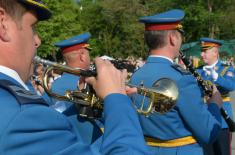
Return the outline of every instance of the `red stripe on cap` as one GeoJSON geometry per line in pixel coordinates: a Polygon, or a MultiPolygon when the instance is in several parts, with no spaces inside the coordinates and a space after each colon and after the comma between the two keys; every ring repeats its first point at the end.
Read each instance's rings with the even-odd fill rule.
{"type": "Polygon", "coordinates": [[[77,44],[72,46],[66,47],[61,49],[62,53],[62,54],[70,52],[76,50],[86,47],[87,47],[88,44],[84,43],[80,44],[77,44]]]}
{"type": "Polygon", "coordinates": [[[202,47],[219,47],[220,45],[220,44],[208,42],[204,42],[203,44],[202,42],[202,47]]]}
{"type": "Polygon", "coordinates": [[[208,42],[203,42],[201,45],[202,49],[205,50],[211,49],[213,47],[218,47],[219,49],[220,45],[220,44],[208,42]]]}
{"type": "Polygon", "coordinates": [[[152,30],[171,30],[178,29],[178,24],[179,26],[180,22],[177,22],[173,23],[161,23],[147,24],[145,26],[145,30],[151,31],[152,30]]]}

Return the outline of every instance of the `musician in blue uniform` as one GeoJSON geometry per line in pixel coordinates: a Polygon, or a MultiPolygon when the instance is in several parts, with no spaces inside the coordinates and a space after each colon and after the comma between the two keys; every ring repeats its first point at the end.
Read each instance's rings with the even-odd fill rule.
{"type": "MultiPolygon", "coordinates": [[[[77,105],[75,107],[74,103],[53,98],[54,105],[50,106],[63,113],[69,117],[71,122],[72,122],[76,125],[78,130],[81,134],[83,139],[86,143],[90,144],[97,140],[102,134],[100,127],[97,123],[101,124],[99,120],[91,119],[84,117],[79,116],[82,115],[92,115],[92,112],[90,108],[84,107],[77,105]],[[80,113],[84,111],[86,113],[80,113]]],[[[56,47],[60,48],[61,54],[62,54],[67,66],[74,68],[82,69],[86,70],[89,69],[90,64],[89,47],[88,41],[91,35],[88,33],[84,33],[79,35],[78,35],[68,39],[57,42],[55,44],[56,47]]],[[[70,90],[74,91],[79,90],[79,82],[80,76],[64,72],[64,73],[51,84],[51,92],[64,96],[66,91],[70,90]]]]}
{"type": "Polygon", "coordinates": [[[11,155],[50,155],[54,154],[73,155],[84,154],[82,155],[101,154],[141,154],[147,154],[144,140],[138,118],[129,98],[125,94],[124,82],[126,73],[118,70],[108,62],[104,61],[100,59],[96,59],[98,78],[85,79],[92,85],[99,96],[104,99],[104,109],[105,131],[100,148],[96,148],[91,145],[85,144],[81,138],[81,134],[77,132],[73,124],[69,122],[68,118],[62,114],[49,107],[40,96],[30,91],[25,84],[28,80],[32,66],[32,61],[37,49],[41,43],[39,36],[36,34],[35,25],[39,20],[44,20],[49,18],[51,14],[47,7],[39,0],[1,0],[0,7],[0,62],[0,120],[1,124],[0,129],[0,154],[11,155]]]}
{"type": "MultiPolygon", "coordinates": [[[[234,71],[233,66],[230,66],[222,63],[219,58],[219,49],[220,47],[223,43],[223,41],[210,38],[202,38],[200,39],[202,51],[201,52],[201,57],[203,61],[205,64],[204,66],[200,66],[197,71],[202,76],[204,80],[208,80],[214,83],[215,84],[222,95],[223,101],[223,107],[227,112],[231,119],[232,118],[233,118],[232,108],[230,102],[229,92],[235,90],[235,84],[234,71]]],[[[213,144],[204,146],[204,150],[206,155],[230,155],[231,148],[231,134],[226,123],[224,119],[222,119],[222,130],[219,136],[213,144]]]]}
{"type": "MultiPolygon", "coordinates": [[[[90,64],[89,47],[88,41],[90,37],[90,33],[84,33],[65,40],[60,41],[55,43],[55,46],[59,48],[63,57],[67,67],[68,66],[74,68],[79,68],[84,70],[89,69],[90,64]]],[[[51,90],[56,93],[60,95],[64,95],[66,90],[78,90],[79,82],[79,76],[71,74],[64,72],[61,76],[54,81],[51,86],[51,90]]],[[[54,99],[53,98],[54,103],[53,107],[61,112],[62,112],[72,105],[70,102],[62,102],[58,100],[54,99]]]]}
{"type": "MultiPolygon", "coordinates": [[[[141,85],[145,87],[153,87],[155,82],[163,78],[167,78],[175,82],[177,86],[179,95],[175,106],[168,113],[162,114],[153,111],[148,117],[141,115],[139,117],[146,141],[150,149],[152,154],[161,155],[171,155],[175,154],[180,155],[202,155],[203,152],[201,144],[213,142],[221,129],[221,120],[220,107],[222,103],[222,100],[219,93],[214,89],[213,95],[208,102],[208,107],[201,98],[201,91],[195,78],[189,72],[173,62],[174,59],[178,57],[183,37],[183,31],[181,23],[185,13],[181,10],[176,9],[151,16],[147,16],[140,18],[140,22],[145,23],[145,30],[144,34],[146,43],[149,48],[149,55],[144,66],[135,72],[131,78],[131,83],[137,85],[141,85]]],[[[142,105],[143,96],[136,94],[132,96],[133,102],[138,107],[142,105]]],[[[147,100],[144,100],[144,106],[145,108],[148,104],[147,100]]]]}

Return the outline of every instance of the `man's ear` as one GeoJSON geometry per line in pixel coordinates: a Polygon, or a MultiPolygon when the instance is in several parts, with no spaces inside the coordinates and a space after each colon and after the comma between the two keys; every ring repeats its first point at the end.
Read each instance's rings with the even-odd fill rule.
{"type": "Polygon", "coordinates": [[[218,57],[219,53],[219,49],[216,47],[214,47],[210,50],[212,50],[214,56],[218,57]]]}
{"type": "Polygon", "coordinates": [[[10,17],[7,17],[7,15],[4,9],[2,8],[0,8],[0,39],[5,42],[7,42],[11,39],[10,38],[8,34],[8,30],[7,19],[8,18],[10,17]]]}
{"type": "Polygon", "coordinates": [[[79,53],[80,59],[83,63],[86,59],[85,53],[84,49],[79,49],[79,53]]]}
{"type": "Polygon", "coordinates": [[[177,43],[177,37],[175,33],[171,32],[168,33],[169,42],[171,46],[175,46],[177,43]]]}

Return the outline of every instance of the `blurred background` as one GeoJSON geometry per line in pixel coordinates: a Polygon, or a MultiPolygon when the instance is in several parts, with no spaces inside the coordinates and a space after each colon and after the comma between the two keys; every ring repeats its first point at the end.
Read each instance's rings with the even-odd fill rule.
{"type": "Polygon", "coordinates": [[[188,56],[192,56],[196,62],[200,52],[197,47],[197,44],[191,44],[198,41],[200,37],[210,37],[218,39],[225,40],[227,45],[224,48],[221,57],[226,61],[230,60],[234,55],[235,23],[235,0],[149,0],[45,0],[46,3],[53,12],[53,18],[48,22],[39,24],[37,28],[43,41],[38,53],[41,57],[56,61],[62,60],[58,51],[53,45],[53,43],[85,32],[90,32],[92,36],[90,42],[92,49],[90,55],[93,57],[101,55],[107,55],[116,58],[127,58],[128,56],[145,59],[148,53],[143,38],[144,25],[138,22],[139,17],[165,11],[172,9],[183,9],[186,14],[183,23],[185,34],[185,43],[189,48],[189,44],[194,45],[192,49],[188,50],[188,56]]]}

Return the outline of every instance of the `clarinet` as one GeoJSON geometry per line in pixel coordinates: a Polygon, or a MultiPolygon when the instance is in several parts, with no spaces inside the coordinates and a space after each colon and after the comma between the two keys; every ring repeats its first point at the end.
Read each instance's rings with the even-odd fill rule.
{"type": "MultiPolygon", "coordinates": [[[[126,69],[128,73],[133,73],[135,70],[135,66],[131,64],[129,64],[129,62],[125,60],[111,60],[109,61],[113,64],[116,69],[121,70],[126,69]]],[[[81,70],[81,71],[80,75],[85,77],[89,77],[93,76],[96,77],[97,75],[96,68],[95,64],[94,64],[90,65],[90,66],[89,70],[81,70]]]]}
{"type": "MultiPolygon", "coordinates": [[[[79,71],[81,76],[88,77],[92,77],[90,76],[96,77],[97,75],[96,68],[95,64],[91,64],[88,70],[85,70],[80,68],[76,69],[71,69],[73,68],[63,65],[59,64],[55,62],[43,59],[38,56],[35,56],[33,61],[36,63],[41,63],[50,66],[55,66],[59,68],[63,68],[69,70],[73,70],[78,72],[79,69],[79,71]]],[[[126,69],[127,71],[128,72],[133,73],[135,71],[135,67],[134,65],[129,63],[129,61],[125,60],[110,60],[110,61],[114,66],[116,69],[121,70],[126,69]]]]}
{"type": "MultiPolygon", "coordinates": [[[[213,93],[213,83],[210,81],[203,80],[203,79],[199,73],[194,69],[192,63],[189,62],[189,61],[183,53],[184,52],[180,51],[180,57],[184,63],[186,67],[193,75],[197,80],[199,85],[201,86],[204,92],[207,96],[211,97],[213,93]]],[[[230,132],[234,132],[235,130],[235,123],[230,117],[226,111],[226,110],[221,107],[220,110],[221,114],[228,126],[230,132]]]]}

